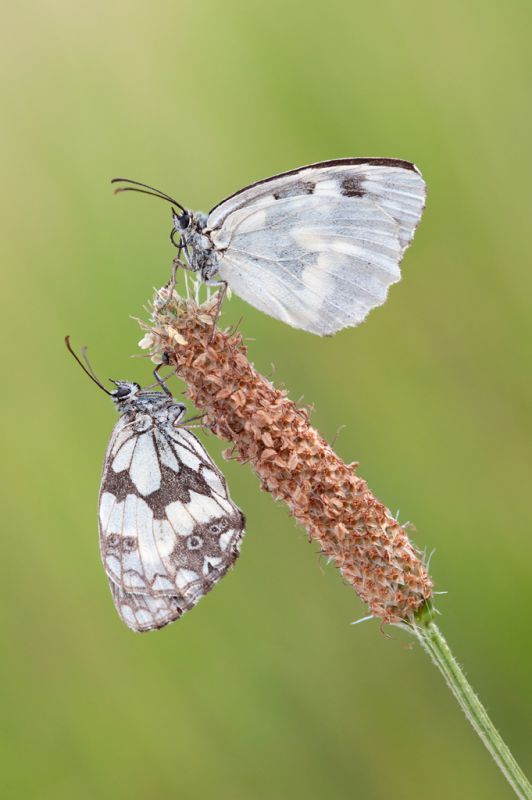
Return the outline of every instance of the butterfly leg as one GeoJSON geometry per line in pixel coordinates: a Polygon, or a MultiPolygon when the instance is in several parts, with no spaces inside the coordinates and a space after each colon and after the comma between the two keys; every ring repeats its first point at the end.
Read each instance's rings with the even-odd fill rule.
{"type": "Polygon", "coordinates": [[[153,371],[154,377],[157,383],[163,390],[165,394],[172,397],[172,395],[166,384],[165,380],[159,375],[159,370],[163,367],[169,365],[169,359],[167,353],[163,353],[162,359],[161,363],[157,365],[153,371]]]}
{"type": "MultiPolygon", "coordinates": [[[[178,232],[177,228],[173,227],[171,232],[170,235],[170,240],[173,245],[180,251],[181,250],[183,246],[181,240],[178,244],[175,239],[175,236],[178,232]]],[[[178,256],[179,258],[179,253],[178,256]]]]}
{"type": "Polygon", "coordinates": [[[177,427],[194,428],[198,428],[205,429],[205,425],[202,423],[198,425],[190,425],[190,423],[199,420],[203,420],[205,415],[203,414],[199,414],[179,422],[176,426],[177,427]]]}
{"type": "Polygon", "coordinates": [[[187,269],[186,265],[179,258],[180,252],[173,260],[171,276],[167,283],[163,287],[167,295],[166,299],[162,300],[158,306],[157,310],[161,311],[167,306],[173,295],[175,287],[177,282],[176,277],[178,268],[187,269]]]}
{"type": "MultiPolygon", "coordinates": [[[[176,230],[175,228],[171,230],[170,239],[173,245],[179,250],[172,262],[172,271],[170,279],[165,287],[168,293],[168,298],[161,308],[165,308],[173,294],[176,284],[177,269],[180,267],[186,271],[190,269],[190,254],[186,240],[182,239],[177,243],[175,239],[176,230]],[[187,263],[186,263],[180,258],[183,253],[187,263]]],[[[186,285],[187,296],[188,298],[188,282],[186,285]]]]}
{"type": "Polygon", "coordinates": [[[217,286],[221,287],[218,293],[218,301],[216,307],[215,315],[213,320],[212,331],[210,341],[212,341],[217,323],[221,313],[221,307],[227,293],[228,285],[226,281],[222,281],[215,284],[208,284],[212,286],[217,286]]]}

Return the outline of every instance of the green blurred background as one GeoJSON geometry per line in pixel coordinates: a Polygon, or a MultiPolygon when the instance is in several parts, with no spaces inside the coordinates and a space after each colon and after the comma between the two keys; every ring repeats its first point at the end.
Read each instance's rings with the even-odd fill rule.
{"type": "MultiPolygon", "coordinates": [[[[116,616],[99,559],[95,508],[102,458],[116,415],[109,401],[81,373],[62,345],[67,332],[78,346],[87,342],[98,373],[150,382],[149,362],[129,359],[141,335],[130,315],[141,316],[152,289],[168,278],[170,210],[154,199],[111,195],[108,178],[123,174],[161,187],[192,208],[207,208],[249,182],[308,162],[345,156],[387,156],[414,160],[430,186],[426,215],[403,264],[404,279],[363,326],[324,340],[288,328],[233,299],[223,312],[228,322],[242,316],[252,361],[298,397],[316,405],[313,422],[329,439],[345,423],[336,445],[343,458],[361,461],[360,472],[381,499],[416,525],[415,541],[434,554],[431,569],[441,595],[442,628],[523,768],[531,770],[530,729],[531,264],[531,4],[526,0],[429,3],[420,0],[322,3],[182,2],[22,2],[4,7],[1,55],[3,237],[3,522],[2,780],[6,797],[62,800],[172,798],[263,799],[506,798],[512,795],[426,658],[401,631],[372,622],[350,627],[367,610],[332,568],[319,561],[303,530],[263,493],[246,466],[224,465],[234,498],[247,514],[248,533],[237,568],[189,616],[161,632],[137,637],[116,616]]],[[[223,444],[205,436],[218,464],[223,444]]]]}

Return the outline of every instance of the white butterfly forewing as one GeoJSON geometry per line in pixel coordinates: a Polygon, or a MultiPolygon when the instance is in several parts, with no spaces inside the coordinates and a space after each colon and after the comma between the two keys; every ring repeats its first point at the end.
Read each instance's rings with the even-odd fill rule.
{"type": "Polygon", "coordinates": [[[242,190],[213,208],[207,219],[207,230],[220,256],[218,274],[243,299],[268,314],[295,327],[324,335],[361,323],[369,311],[385,301],[389,286],[400,279],[399,263],[420,219],[425,200],[425,183],[416,168],[408,162],[380,159],[348,159],[318,164],[273,177],[242,190]]]}

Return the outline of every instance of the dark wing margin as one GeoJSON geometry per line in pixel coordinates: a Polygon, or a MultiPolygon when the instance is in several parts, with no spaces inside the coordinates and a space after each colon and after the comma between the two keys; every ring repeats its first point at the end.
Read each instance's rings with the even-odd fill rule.
{"type": "Polygon", "coordinates": [[[322,169],[339,166],[356,166],[363,165],[393,167],[400,168],[421,174],[416,166],[411,162],[402,159],[384,158],[361,157],[357,158],[344,158],[312,163],[310,164],[276,174],[252,183],[242,188],[220,201],[209,210],[208,216],[214,212],[221,205],[248,190],[267,183],[277,179],[296,175],[308,169],[322,169]]]}

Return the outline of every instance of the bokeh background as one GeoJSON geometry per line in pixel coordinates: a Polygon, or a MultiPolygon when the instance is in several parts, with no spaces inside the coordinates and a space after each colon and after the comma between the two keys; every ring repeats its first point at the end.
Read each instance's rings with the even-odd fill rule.
{"type": "MultiPolygon", "coordinates": [[[[364,154],[415,160],[429,183],[429,200],[422,224],[403,263],[403,280],[363,326],[324,340],[288,328],[233,299],[224,309],[227,322],[240,318],[254,364],[298,396],[315,405],[314,423],[330,439],[343,424],[336,446],[343,458],[361,461],[360,472],[383,502],[416,525],[415,539],[432,557],[443,630],[522,766],[530,771],[531,375],[531,8],[527,0],[327,2],[179,2],[26,0],[4,7],[0,55],[3,261],[2,562],[2,781],[6,798],[143,800],[147,798],[289,800],[480,797],[487,800],[512,796],[429,662],[403,632],[371,622],[349,627],[367,611],[334,570],[318,559],[304,532],[264,493],[246,466],[224,465],[234,498],[247,514],[248,532],[239,565],[189,616],[161,632],[138,637],[126,629],[115,614],[99,558],[95,509],[102,458],[116,414],[110,403],[82,374],[62,345],[67,332],[78,346],[87,343],[98,373],[150,382],[149,362],[129,359],[140,336],[136,321],[154,288],[166,281],[171,258],[169,210],[160,202],[136,195],[113,197],[107,180],[122,174],[161,186],[191,208],[207,208],[249,182],[311,161],[364,154]]],[[[219,464],[222,443],[204,437],[219,464]]]]}

